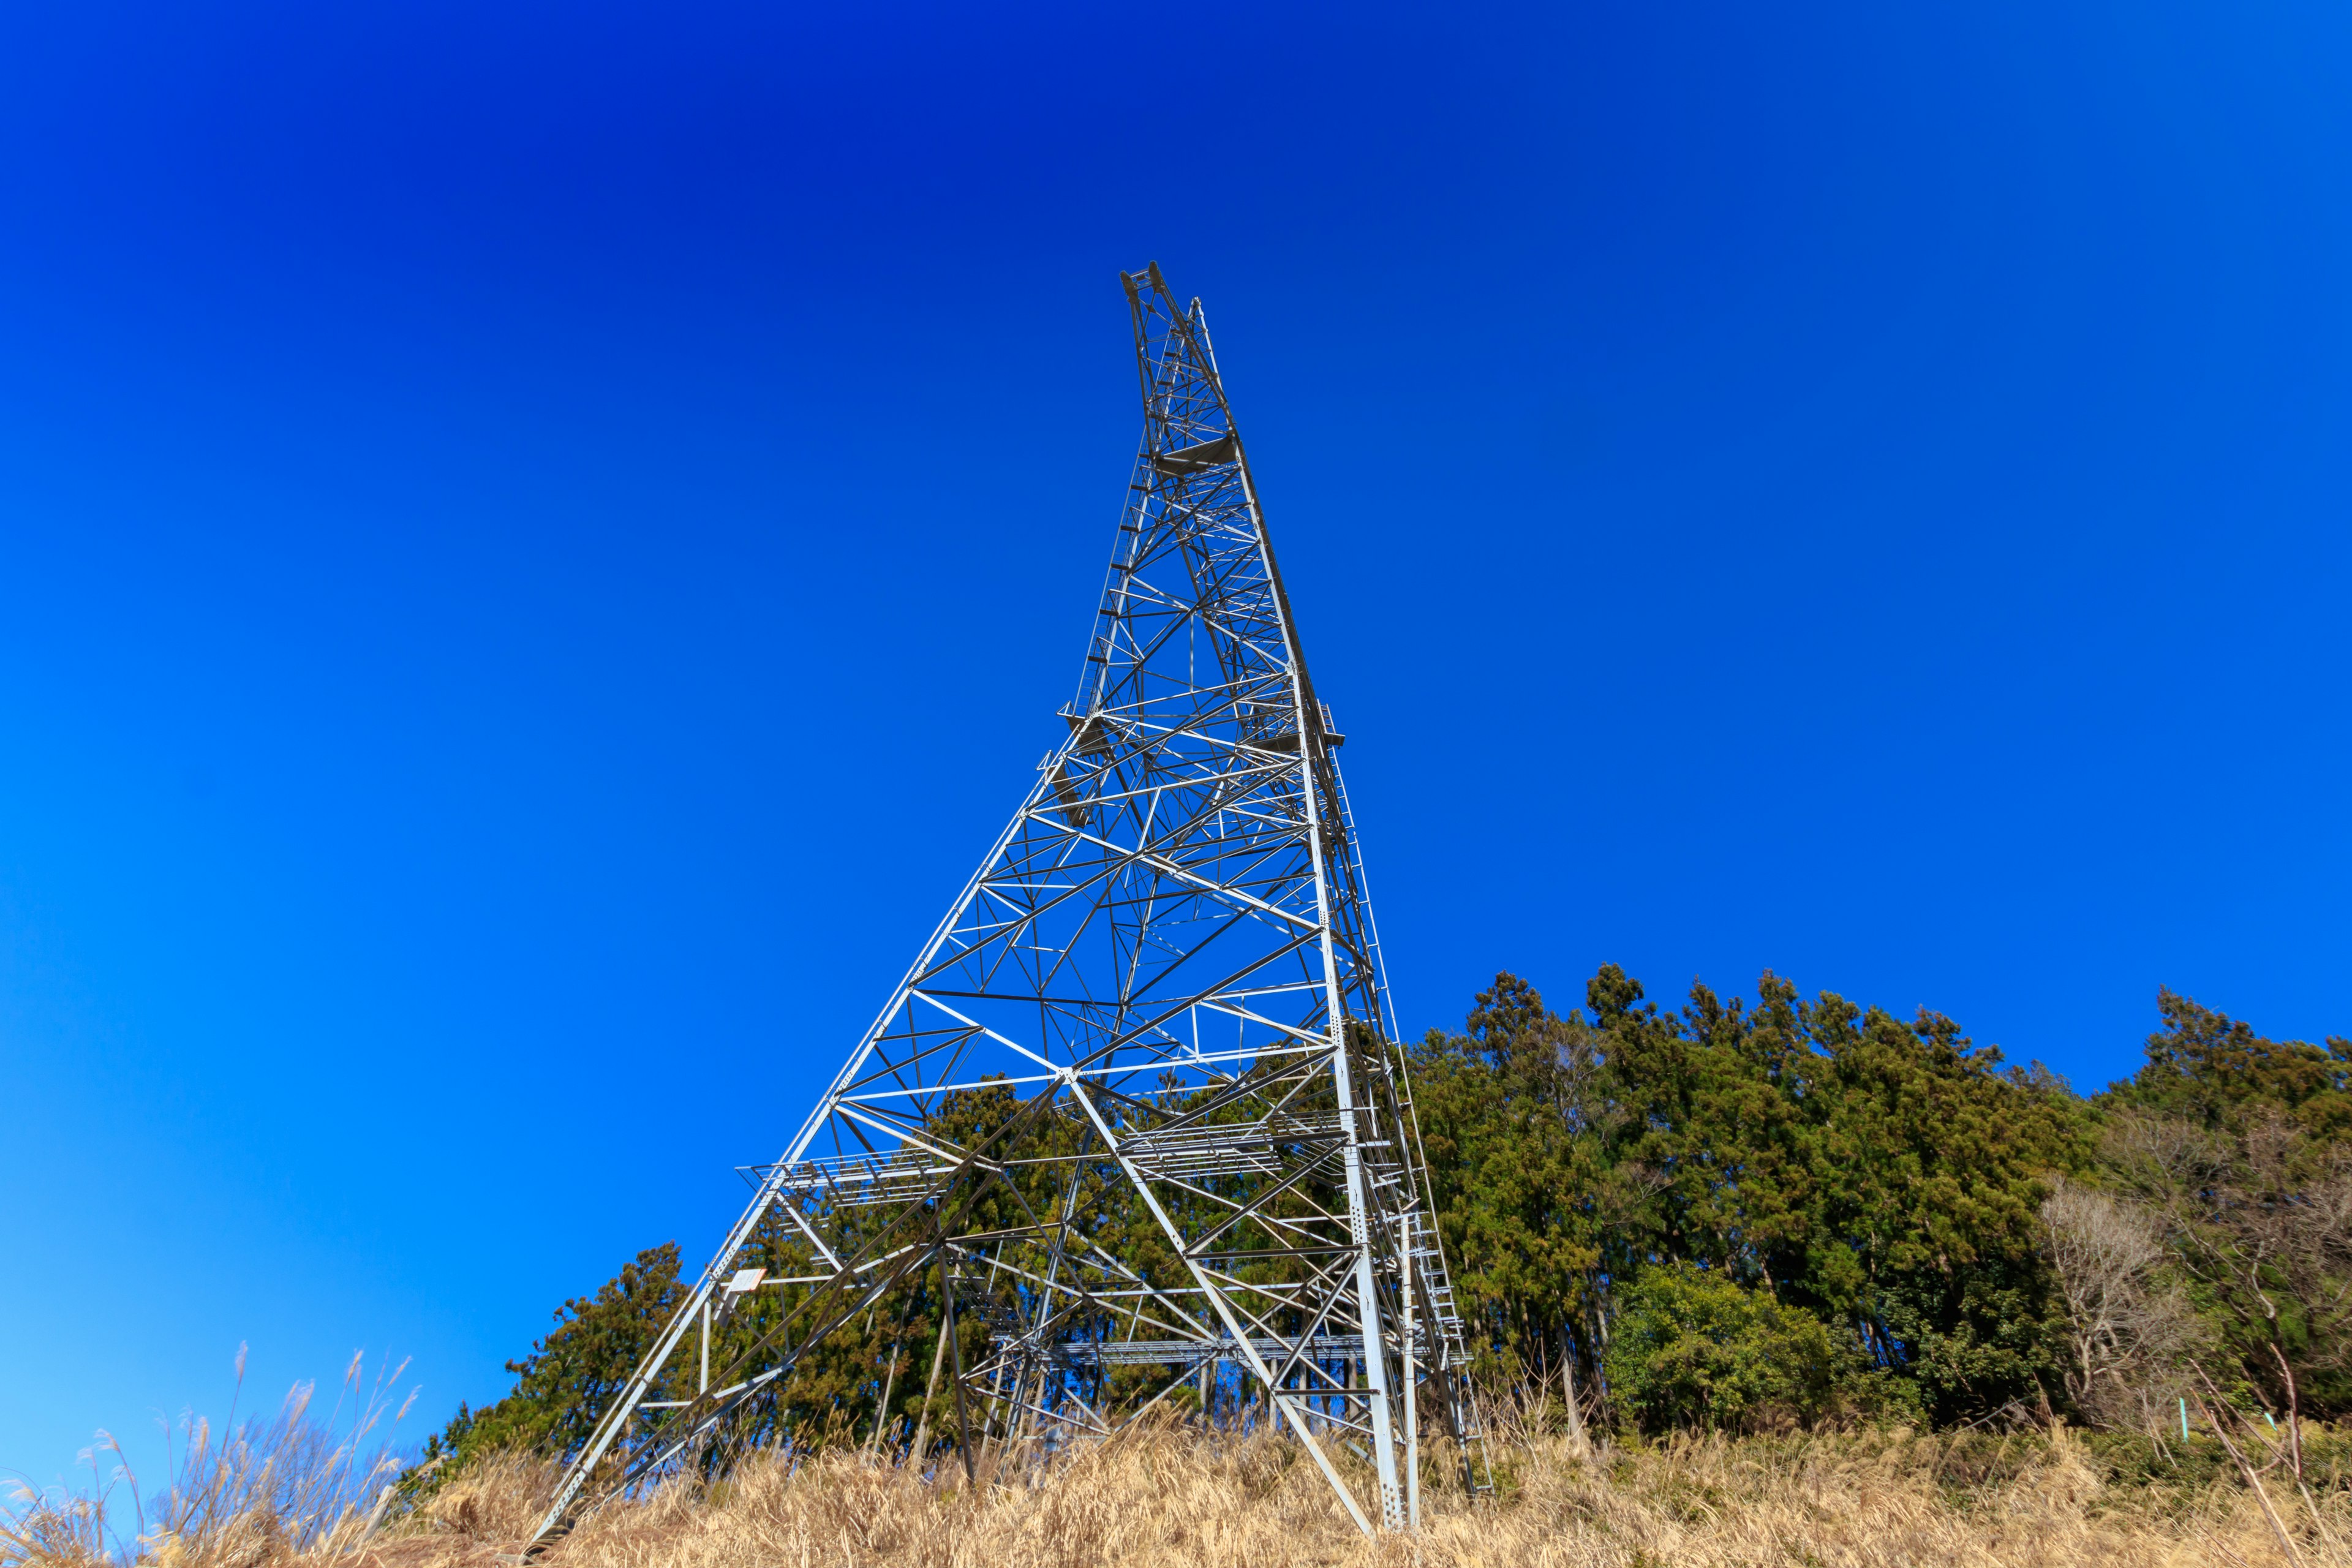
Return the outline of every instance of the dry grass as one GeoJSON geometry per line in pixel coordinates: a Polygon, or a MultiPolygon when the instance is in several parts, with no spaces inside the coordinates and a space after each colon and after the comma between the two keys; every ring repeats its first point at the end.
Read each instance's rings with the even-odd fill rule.
{"type": "MultiPolygon", "coordinates": [[[[1066,1460],[1034,1483],[935,1487],[908,1471],[842,1454],[757,1462],[707,1498],[682,1488],[602,1510],[548,1554],[547,1568],[1031,1568],[1135,1564],[1299,1568],[1311,1564],[1568,1565],[1714,1568],[1769,1564],[2224,1565],[2254,1568],[2288,1562],[2252,1496],[2240,1485],[2106,1487],[2078,1438],[2018,1438],[1998,1480],[1954,1481],[1951,1444],[1901,1434],[1781,1442],[1695,1442],[1579,1461],[1563,1440],[1533,1437],[1509,1448],[1501,1500],[1473,1504],[1455,1492],[1425,1497],[1429,1519],[1419,1537],[1361,1542],[1309,1463],[1281,1437],[1220,1438],[1165,1430],[1066,1460]]],[[[528,1531],[549,1479],[532,1466],[515,1464],[452,1486],[424,1517],[366,1550],[372,1568],[489,1568],[528,1531]]],[[[2352,1539],[2352,1512],[2340,1496],[2304,1509],[2291,1489],[2275,1502],[2297,1512],[2296,1558],[2310,1568],[2352,1563],[2334,1543],[2352,1539]]]]}
{"type": "MultiPolygon", "coordinates": [[[[845,1453],[759,1458],[707,1495],[682,1485],[600,1510],[543,1558],[545,1568],[1078,1568],[1095,1564],[1290,1568],[1313,1564],[1738,1568],[1751,1564],[2215,1565],[2219,1568],[2352,1568],[2352,1501],[2335,1490],[2305,1500],[2273,1475],[2271,1500],[2295,1536],[2291,1559],[2242,1482],[2107,1485],[2079,1437],[2016,1436],[1986,1464],[1986,1446],[1900,1434],[1740,1442],[1695,1441],[1580,1460],[1563,1439],[1532,1436],[1505,1447],[1500,1500],[1473,1503],[1450,1489],[1427,1492],[1422,1534],[1363,1542],[1299,1450],[1278,1436],[1209,1436],[1179,1428],[1162,1430],[1061,1460],[1047,1474],[969,1489],[845,1453]]],[[[544,1464],[509,1459],[452,1481],[419,1513],[365,1542],[323,1541],[306,1550],[250,1523],[202,1549],[182,1537],[158,1560],[181,1568],[499,1568],[531,1529],[554,1479],[544,1464]]]]}
{"type": "MultiPolygon", "coordinates": [[[[362,1357],[355,1352],[336,1399],[324,1412],[314,1407],[315,1384],[297,1382],[273,1417],[238,1417],[236,1396],[219,1429],[190,1411],[163,1427],[171,1477],[163,1491],[146,1499],[121,1445],[105,1431],[79,1458],[92,1478],[87,1486],[37,1489],[20,1478],[1,1489],[12,1495],[0,1503],[0,1568],[22,1563],[50,1568],[92,1568],[133,1561],[168,1568],[257,1568],[260,1564],[342,1559],[372,1536],[393,1497],[392,1481],[402,1467],[391,1435],[415,1400],[414,1388],[394,1407],[405,1362],[368,1378],[362,1357]]],[[[242,1394],[247,1352],[241,1345],[236,1362],[237,1394],[242,1394]]]]}

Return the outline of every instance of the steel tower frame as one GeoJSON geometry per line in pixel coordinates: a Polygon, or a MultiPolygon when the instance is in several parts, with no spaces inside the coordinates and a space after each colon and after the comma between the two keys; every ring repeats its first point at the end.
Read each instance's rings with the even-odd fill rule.
{"type": "Polygon", "coordinates": [[[953,1443],[968,1473],[985,1450],[1041,1452],[1118,1431],[1187,1386],[1231,1386],[1296,1435],[1362,1531],[1418,1524],[1421,1430],[1433,1415],[1468,1449],[1477,1434],[1464,1352],[1352,820],[1334,754],[1343,741],[1315,691],[1198,299],[1180,308],[1155,264],[1122,277],[1131,310],[1145,426],[1081,679],[1033,787],[777,1162],[749,1169],[755,1195],[570,1467],[538,1537],[552,1536],[582,1508],[694,1460],[748,1401],[772,1396],[829,1336],[899,1289],[933,1290],[944,1313],[924,1425],[953,1443]],[[712,1369],[711,1323],[760,1290],[782,1292],[778,1324],[712,1369]],[[804,1272],[781,1275],[740,1265],[780,1230],[795,1237],[804,1272]],[[992,1094],[997,1120],[957,1133],[954,1109],[992,1094]],[[1134,1219],[1122,1252],[1100,1221],[1107,1197],[1134,1219]],[[701,1363],[688,1397],[653,1397],[692,1368],[698,1326],[701,1363]]]}

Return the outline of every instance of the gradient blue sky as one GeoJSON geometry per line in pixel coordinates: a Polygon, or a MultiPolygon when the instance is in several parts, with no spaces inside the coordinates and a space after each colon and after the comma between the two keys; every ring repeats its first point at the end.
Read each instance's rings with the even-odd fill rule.
{"type": "Polygon", "coordinates": [[[2339,5],[1274,7],[167,6],[82,2],[0,13],[0,1464],[49,1478],[100,1425],[135,1436],[157,1408],[220,1407],[240,1340],[266,1396],[365,1347],[415,1355],[422,1419],[494,1394],[553,1306],[654,1241],[709,1247],[741,1201],[733,1164],[771,1157],[1029,780],[1080,655],[1139,424],[1118,269],[1153,258],[1207,303],[1321,687],[1337,711],[1404,1020],[1445,1026],[1501,966],[1570,1001],[1605,960],[1672,998],[1695,977],[1748,991],[1762,968],[1902,1011],[1926,1005],[2091,1089],[2132,1068],[2163,983],[2287,1036],[2347,1031],[2347,590],[2352,587],[2352,23],[2339,5]]]}

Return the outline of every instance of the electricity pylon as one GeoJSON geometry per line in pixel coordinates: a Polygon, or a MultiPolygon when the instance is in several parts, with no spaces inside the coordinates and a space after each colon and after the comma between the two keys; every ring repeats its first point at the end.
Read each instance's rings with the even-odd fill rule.
{"type": "MultiPolygon", "coordinates": [[[[1198,300],[1180,309],[1156,266],[1123,278],[1131,310],[1145,428],[1082,677],[1027,795],[777,1163],[748,1169],[757,1194],[572,1463],[539,1535],[551,1536],[581,1507],[707,1456],[751,1402],[775,1399],[836,1342],[921,1310],[931,1367],[913,1447],[964,1468],[1034,1462],[1167,1405],[1281,1422],[1310,1455],[1363,1531],[1418,1523],[1421,1433],[1441,1422],[1465,1447],[1476,1437],[1464,1352],[1350,815],[1334,755],[1343,741],[1315,691],[1198,300]],[[711,1358],[713,1324],[756,1302],[763,1331],[711,1358]],[[742,1266],[778,1258],[782,1237],[797,1272],[742,1266]]],[[[879,1413],[924,1357],[903,1335],[852,1371],[881,1387],[879,1413]]]]}

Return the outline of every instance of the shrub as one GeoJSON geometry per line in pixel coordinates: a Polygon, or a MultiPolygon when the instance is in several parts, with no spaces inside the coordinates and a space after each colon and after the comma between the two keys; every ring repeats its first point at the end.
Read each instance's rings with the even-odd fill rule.
{"type": "Polygon", "coordinates": [[[1809,1311],[1789,1307],[1710,1271],[1680,1263],[1649,1270],[1631,1290],[1604,1358],[1611,1395],[1622,1420],[1652,1435],[1676,1428],[1740,1431],[1795,1423],[1811,1425],[1835,1413],[1847,1402],[1843,1385],[1861,1373],[1853,1352],[1843,1353],[1825,1324],[1809,1311]]]}

